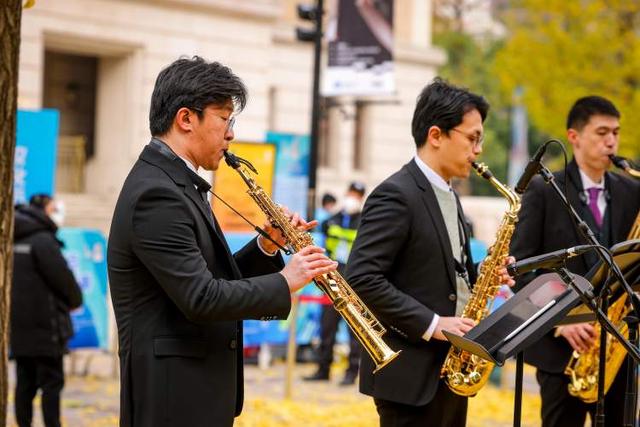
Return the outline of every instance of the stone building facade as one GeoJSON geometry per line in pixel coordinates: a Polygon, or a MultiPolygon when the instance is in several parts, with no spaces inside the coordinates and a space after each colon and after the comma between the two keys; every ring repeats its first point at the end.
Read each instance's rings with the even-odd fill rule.
{"type": "MultiPolygon", "coordinates": [[[[308,134],[310,127],[310,107],[312,76],[312,45],[295,40],[295,28],[299,23],[295,11],[297,0],[43,0],[23,13],[19,77],[19,109],[52,107],[61,110],[61,139],[80,136],[82,141],[81,184],[75,186],[58,180],[58,195],[67,203],[68,225],[96,227],[107,233],[113,206],[123,180],[142,148],[149,140],[148,109],[155,78],[162,68],[180,56],[198,55],[227,64],[246,82],[250,94],[248,106],[238,118],[236,140],[263,141],[268,131],[308,134]]],[[[446,61],[444,53],[431,45],[431,0],[395,0],[395,24],[396,94],[382,98],[362,100],[347,98],[333,99],[327,103],[318,176],[318,195],[329,189],[340,196],[351,180],[360,179],[371,188],[410,159],[415,152],[409,127],[417,93],[436,75],[436,68],[446,61]]]]}

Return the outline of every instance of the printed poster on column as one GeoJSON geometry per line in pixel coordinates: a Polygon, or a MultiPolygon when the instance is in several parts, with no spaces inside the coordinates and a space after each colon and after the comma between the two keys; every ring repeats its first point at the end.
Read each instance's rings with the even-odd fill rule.
{"type": "Polygon", "coordinates": [[[323,90],[323,95],[328,96],[353,95],[381,95],[390,94],[395,91],[393,55],[393,0],[336,0],[333,8],[329,10],[330,15],[326,35],[328,43],[328,65],[326,69],[323,90]]]}
{"type": "MultiPolygon", "coordinates": [[[[237,210],[246,218],[254,224],[262,227],[266,217],[254,201],[247,193],[248,187],[239,174],[222,160],[219,168],[216,172],[213,184],[213,191],[223,200],[237,210]]],[[[251,172],[248,173],[255,181],[271,198],[276,152],[274,144],[262,143],[234,142],[231,149],[234,154],[250,162],[258,172],[257,175],[251,172]]],[[[239,215],[232,211],[217,198],[212,196],[212,204],[215,215],[223,231],[233,233],[250,233],[255,234],[253,227],[245,222],[239,215]]]]}

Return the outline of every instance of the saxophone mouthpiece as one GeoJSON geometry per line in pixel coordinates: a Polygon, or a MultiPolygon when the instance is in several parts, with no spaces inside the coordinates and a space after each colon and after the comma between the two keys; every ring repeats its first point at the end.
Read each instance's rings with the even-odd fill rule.
{"type": "Polygon", "coordinates": [[[228,151],[224,151],[225,163],[226,161],[227,165],[235,169],[239,168],[240,166],[239,158],[232,153],[228,151]]]}
{"type": "Polygon", "coordinates": [[[630,165],[628,161],[624,157],[616,156],[612,154],[609,157],[613,164],[617,167],[621,169],[626,171],[626,170],[630,169],[630,165]]]}
{"type": "Polygon", "coordinates": [[[493,176],[492,172],[489,169],[484,163],[471,162],[471,164],[474,169],[478,175],[486,179],[491,179],[493,176]]]}
{"type": "Polygon", "coordinates": [[[228,151],[224,151],[225,160],[228,165],[234,169],[238,169],[242,165],[244,165],[255,174],[256,174],[257,176],[258,172],[252,164],[248,161],[228,151]]]}

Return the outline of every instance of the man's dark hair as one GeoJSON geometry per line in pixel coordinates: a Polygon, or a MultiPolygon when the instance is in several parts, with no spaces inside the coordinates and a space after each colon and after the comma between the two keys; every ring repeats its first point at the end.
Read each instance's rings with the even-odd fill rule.
{"type": "Polygon", "coordinates": [[[620,118],[620,114],[612,102],[607,99],[600,96],[589,96],[580,98],[576,101],[570,110],[567,119],[567,129],[581,130],[589,121],[592,116],[597,115],[611,116],[612,117],[620,118]]]}
{"type": "Polygon", "coordinates": [[[43,210],[44,210],[47,205],[52,199],[52,198],[49,194],[43,193],[39,193],[31,196],[29,201],[29,205],[36,208],[43,210]]]}
{"type": "Polygon", "coordinates": [[[338,201],[337,200],[333,195],[329,193],[325,193],[322,197],[321,202],[321,204],[323,207],[331,203],[335,203],[338,201]]]}
{"type": "Polygon", "coordinates": [[[412,134],[418,149],[425,144],[427,135],[431,126],[437,126],[446,134],[462,122],[464,114],[475,109],[479,112],[484,122],[490,105],[483,97],[470,92],[466,89],[457,87],[439,78],[435,78],[433,82],[425,87],[418,97],[412,121],[412,134]]]}
{"type": "Polygon", "coordinates": [[[201,57],[195,56],[191,59],[183,58],[177,60],[162,70],[157,77],[151,100],[150,112],[149,117],[151,134],[155,136],[162,135],[170,130],[173,120],[178,110],[183,107],[194,108],[199,117],[202,118],[202,111],[209,105],[223,106],[227,101],[232,101],[236,111],[240,111],[246,106],[247,90],[241,79],[233,73],[231,69],[217,62],[207,62],[201,57]]]}

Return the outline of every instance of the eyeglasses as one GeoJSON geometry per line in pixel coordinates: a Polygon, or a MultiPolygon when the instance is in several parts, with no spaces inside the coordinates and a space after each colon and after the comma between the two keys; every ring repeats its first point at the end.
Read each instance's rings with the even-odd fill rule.
{"type": "MultiPolygon", "coordinates": [[[[226,122],[226,132],[231,131],[232,131],[236,121],[236,117],[237,116],[231,115],[226,119],[223,117],[218,115],[218,117],[226,122]]],[[[187,107],[190,109],[196,111],[200,113],[202,113],[205,111],[201,108],[195,107],[187,107]]]]}
{"type": "Polygon", "coordinates": [[[459,130],[455,128],[452,128],[451,131],[454,131],[459,133],[466,137],[472,144],[475,148],[481,148],[484,142],[484,134],[469,134],[465,132],[459,130]]]}

